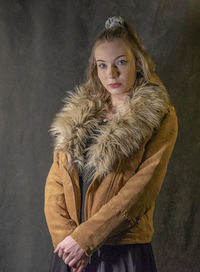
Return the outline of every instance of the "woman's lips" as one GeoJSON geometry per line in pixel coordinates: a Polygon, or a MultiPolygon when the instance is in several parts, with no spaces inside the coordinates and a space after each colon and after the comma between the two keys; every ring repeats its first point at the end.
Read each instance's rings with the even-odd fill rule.
{"type": "Polygon", "coordinates": [[[108,85],[112,88],[117,88],[122,84],[120,83],[112,83],[114,84],[110,84],[108,85]]]}

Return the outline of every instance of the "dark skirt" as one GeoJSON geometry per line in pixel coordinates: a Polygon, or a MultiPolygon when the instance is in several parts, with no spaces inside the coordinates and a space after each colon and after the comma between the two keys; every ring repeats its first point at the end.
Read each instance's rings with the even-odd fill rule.
{"type": "MultiPolygon", "coordinates": [[[[156,266],[152,248],[151,243],[144,244],[137,244],[115,245],[104,245],[95,252],[93,254],[91,257],[90,262],[85,269],[84,272],[156,272],[156,266]]],[[[70,272],[72,271],[69,266],[65,264],[63,260],[59,258],[57,254],[53,254],[49,272],[70,272]]]]}

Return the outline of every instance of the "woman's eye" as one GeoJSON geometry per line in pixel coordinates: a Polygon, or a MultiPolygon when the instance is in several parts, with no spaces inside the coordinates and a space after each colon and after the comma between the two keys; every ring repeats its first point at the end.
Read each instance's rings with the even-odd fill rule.
{"type": "Polygon", "coordinates": [[[127,61],[125,60],[120,60],[118,63],[118,64],[123,65],[127,63],[127,61]]]}
{"type": "Polygon", "coordinates": [[[103,63],[101,63],[97,66],[100,68],[105,68],[107,66],[103,63]]]}

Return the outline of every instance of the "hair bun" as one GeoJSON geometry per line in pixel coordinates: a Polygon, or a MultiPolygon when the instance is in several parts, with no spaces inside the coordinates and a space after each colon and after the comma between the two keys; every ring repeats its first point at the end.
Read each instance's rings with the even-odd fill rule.
{"type": "Polygon", "coordinates": [[[116,26],[124,26],[124,19],[120,16],[112,16],[114,17],[110,17],[106,20],[105,24],[105,28],[108,29],[109,29],[116,26]]]}

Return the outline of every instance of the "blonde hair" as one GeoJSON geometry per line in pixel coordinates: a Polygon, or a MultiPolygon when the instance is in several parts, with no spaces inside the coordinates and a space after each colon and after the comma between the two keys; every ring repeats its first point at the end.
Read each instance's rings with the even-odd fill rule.
{"type": "Polygon", "coordinates": [[[105,42],[109,42],[117,38],[122,39],[125,43],[131,50],[135,59],[136,63],[137,73],[136,80],[133,87],[137,87],[144,81],[152,84],[156,84],[165,87],[161,81],[155,71],[155,65],[153,61],[144,48],[144,47],[139,39],[137,34],[135,30],[125,21],[124,24],[115,26],[108,29],[104,29],[103,31],[99,33],[93,46],[89,61],[87,72],[87,80],[86,84],[87,88],[90,92],[90,94],[95,96],[104,97],[104,99],[109,100],[109,94],[100,81],[98,77],[97,71],[97,67],[94,55],[96,47],[101,43],[105,42]]]}

